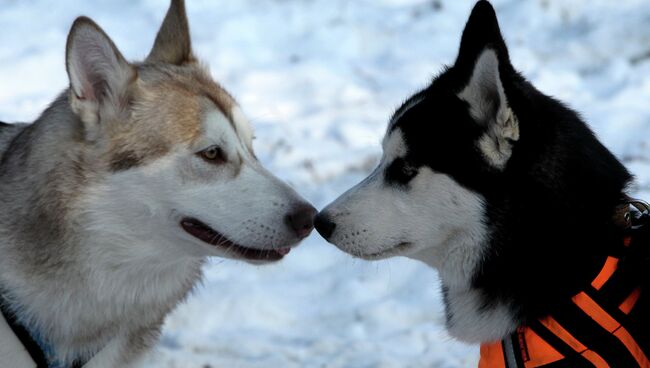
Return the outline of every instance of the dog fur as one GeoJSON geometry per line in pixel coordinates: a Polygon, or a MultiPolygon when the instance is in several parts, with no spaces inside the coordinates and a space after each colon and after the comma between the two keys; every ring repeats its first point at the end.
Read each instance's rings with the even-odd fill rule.
{"type": "Polygon", "coordinates": [[[0,290],[21,323],[52,349],[51,359],[66,367],[76,360],[87,361],[86,368],[132,366],[155,343],[165,316],[186,297],[200,279],[203,261],[209,255],[244,260],[258,264],[278,260],[311,231],[314,209],[293,190],[264,169],[253,154],[253,131],[234,99],[209,74],[193,54],[183,0],[173,0],[149,55],[144,62],[128,63],[107,35],[91,20],[82,16],[74,22],[67,41],[66,66],[71,85],[53,102],[33,124],[0,124],[0,290]]]}
{"type": "Polygon", "coordinates": [[[567,300],[591,281],[602,265],[604,258],[622,239],[622,230],[612,222],[616,207],[624,201],[626,189],[632,178],[622,164],[601,144],[578,114],[559,101],[540,92],[513,68],[493,7],[486,0],[480,0],[475,6],[465,28],[456,62],[436,77],[428,87],[409,98],[396,112],[390,122],[383,143],[383,155],[378,166],[370,176],[329,205],[317,216],[316,227],[327,240],[354,256],[373,260],[401,255],[422,261],[439,271],[446,312],[447,328],[451,335],[467,343],[500,341],[521,324],[549,313],[558,301],[567,300]]]}

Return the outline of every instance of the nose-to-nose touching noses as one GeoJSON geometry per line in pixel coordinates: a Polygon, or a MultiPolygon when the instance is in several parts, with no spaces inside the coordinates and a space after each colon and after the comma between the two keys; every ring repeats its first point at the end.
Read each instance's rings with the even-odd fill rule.
{"type": "Polygon", "coordinates": [[[316,216],[315,221],[315,228],[323,238],[328,239],[330,238],[335,229],[336,225],[327,215],[321,212],[316,216]]]}
{"type": "Polygon", "coordinates": [[[298,206],[291,212],[285,215],[285,222],[296,234],[301,239],[306,237],[310,234],[314,227],[314,220],[317,210],[309,204],[302,204],[298,206]]]}

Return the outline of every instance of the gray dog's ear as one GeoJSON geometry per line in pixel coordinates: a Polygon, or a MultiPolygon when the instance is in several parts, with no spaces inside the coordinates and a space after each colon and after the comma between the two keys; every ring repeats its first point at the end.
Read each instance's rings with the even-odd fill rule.
{"type": "Polygon", "coordinates": [[[182,0],[172,0],[164,21],[158,33],[153,47],[146,61],[154,63],[158,62],[179,65],[196,60],[192,54],[189,28],[184,1],[182,0]]]}
{"type": "Polygon", "coordinates": [[[94,136],[98,130],[99,121],[103,118],[115,117],[127,107],[129,85],[137,78],[137,72],[125,59],[108,36],[103,32],[99,26],[90,19],[85,17],[80,17],[75,20],[68,36],[66,52],[66,66],[70,82],[70,103],[73,110],[85,124],[87,136],[94,136]]]}
{"type": "Polygon", "coordinates": [[[478,146],[489,163],[500,170],[504,168],[512,153],[513,144],[519,139],[519,128],[518,121],[508,103],[500,74],[499,59],[495,50],[487,48],[481,53],[475,64],[467,86],[457,95],[468,104],[470,114],[479,124],[485,127],[485,133],[478,142],[478,146]]]}

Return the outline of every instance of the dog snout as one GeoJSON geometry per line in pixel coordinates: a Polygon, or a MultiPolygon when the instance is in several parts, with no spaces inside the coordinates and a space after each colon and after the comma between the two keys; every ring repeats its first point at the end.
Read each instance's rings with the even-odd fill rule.
{"type": "Polygon", "coordinates": [[[325,214],[321,212],[316,216],[315,223],[315,227],[318,232],[321,236],[327,240],[331,237],[337,225],[325,214]]]}
{"type": "Polygon", "coordinates": [[[307,237],[310,234],[314,227],[314,219],[317,212],[315,208],[308,204],[302,204],[289,213],[285,217],[285,222],[296,234],[300,239],[307,237]]]}

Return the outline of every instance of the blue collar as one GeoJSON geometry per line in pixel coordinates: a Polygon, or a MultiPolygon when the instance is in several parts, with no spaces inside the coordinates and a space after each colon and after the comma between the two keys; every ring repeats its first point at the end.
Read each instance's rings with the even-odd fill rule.
{"type": "Polygon", "coordinates": [[[77,359],[71,366],[67,367],[56,359],[55,350],[38,331],[28,329],[25,321],[20,318],[15,310],[9,306],[9,304],[1,291],[0,294],[0,312],[13,332],[36,364],[38,368],[80,368],[87,362],[82,360],[77,359]]]}

